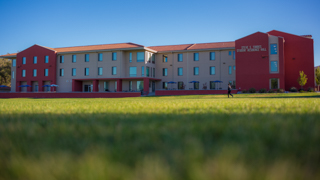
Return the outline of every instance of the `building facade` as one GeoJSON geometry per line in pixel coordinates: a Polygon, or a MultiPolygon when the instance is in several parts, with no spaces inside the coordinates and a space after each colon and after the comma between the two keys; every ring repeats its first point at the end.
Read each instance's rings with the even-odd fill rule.
{"type": "Polygon", "coordinates": [[[281,88],[287,90],[291,87],[299,87],[297,80],[300,71],[304,71],[309,79],[306,87],[313,87],[314,78],[313,41],[309,36],[299,36],[277,31],[271,31],[267,33],[258,32],[231,42],[207,43],[147,47],[132,43],[126,43],[58,48],[51,48],[34,45],[16,54],[3,55],[2,58],[12,59],[12,92],[39,92],[46,91],[69,92],[122,92],[143,91],[147,93],[159,90],[214,90],[227,89],[228,82],[236,89],[248,89],[253,87],[258,90],[262,88],[269,89],[276,89],[281,88]]]}

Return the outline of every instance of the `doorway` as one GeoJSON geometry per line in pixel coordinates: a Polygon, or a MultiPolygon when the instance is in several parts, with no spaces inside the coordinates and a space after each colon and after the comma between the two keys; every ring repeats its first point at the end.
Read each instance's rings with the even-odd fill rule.
{"type": "Polygon", "coordinates": [[[91,85],[84,85],[84,92],[92,92],[91,89],[92,91],[91,86],[91,85]]]}
{"type": "Polygon", "coordinates": [[[156,82],[152,81],[152,92],[155,92],[155,83],[156,82]]]}

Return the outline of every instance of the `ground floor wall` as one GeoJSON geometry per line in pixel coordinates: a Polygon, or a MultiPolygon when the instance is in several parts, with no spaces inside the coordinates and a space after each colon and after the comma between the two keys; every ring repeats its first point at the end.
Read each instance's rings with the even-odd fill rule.
{"type": "MultiPolygon", "coordinates": [[[[156,96],[176,95],[201,95],[218,94],[228,94],[228,91],[226,90],[156,90],[155,93],[156,96]]],[[[232,90],[231,92],[232,94],[236,94],[237,92],[237,90],[232,90]]]]}
{"type": "Polygon", "coordinates": [[[108,93],[47,93],[43,92],[33,93],[26,93],[23,92],[19,93],[0,93],[0,98],[113,98],[132,97],[141,97],[141,93],[139,92],[130,92],[124,93],[120,92],[108,93]]]}

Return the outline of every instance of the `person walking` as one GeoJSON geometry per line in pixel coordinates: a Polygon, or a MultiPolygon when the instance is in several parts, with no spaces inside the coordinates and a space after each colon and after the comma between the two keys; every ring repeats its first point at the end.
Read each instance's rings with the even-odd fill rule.
{"type": "Polygon", "coordinates": [[[228,87],[228,99],[230,94],[233,98],[233,96],[231,93],[231,88],[232,90],[231,85],[229,82],[228,87]]]}

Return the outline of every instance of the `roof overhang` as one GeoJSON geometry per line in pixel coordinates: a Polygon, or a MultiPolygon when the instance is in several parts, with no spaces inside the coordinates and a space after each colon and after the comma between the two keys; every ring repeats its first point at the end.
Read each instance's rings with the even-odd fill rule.
{"type": "Polygon", "coordinates": [[[76,51],[60,52],[58,50],[57,54],[73,54],[88,53],[93,53],[104,52],[108,51],[106,52],[118,51],[122,51],[137,50],[143,50],[146,48],[142,47],[137,47],[135,48],[128,48],[112,49],[106,49],[92,50],[76,51]]]}
{"type": "Polygon", "coordinates": [[[0,58],[7,59],[16,59],[17,56],[15,55],[8,55],[10,56],[3,55],[5,56],[0,56],[0,58]]]}
{"type": "Polygon", "coordinates": [[[210,51],[214,51],[229,50],[233,50],[236,48],[234,47],[227,47],[223,48],[217,48],[201,49],[182,50],[168,51],[158,51],[158,53],[167,53],[182,52],[195,52],[210,51]]]}

